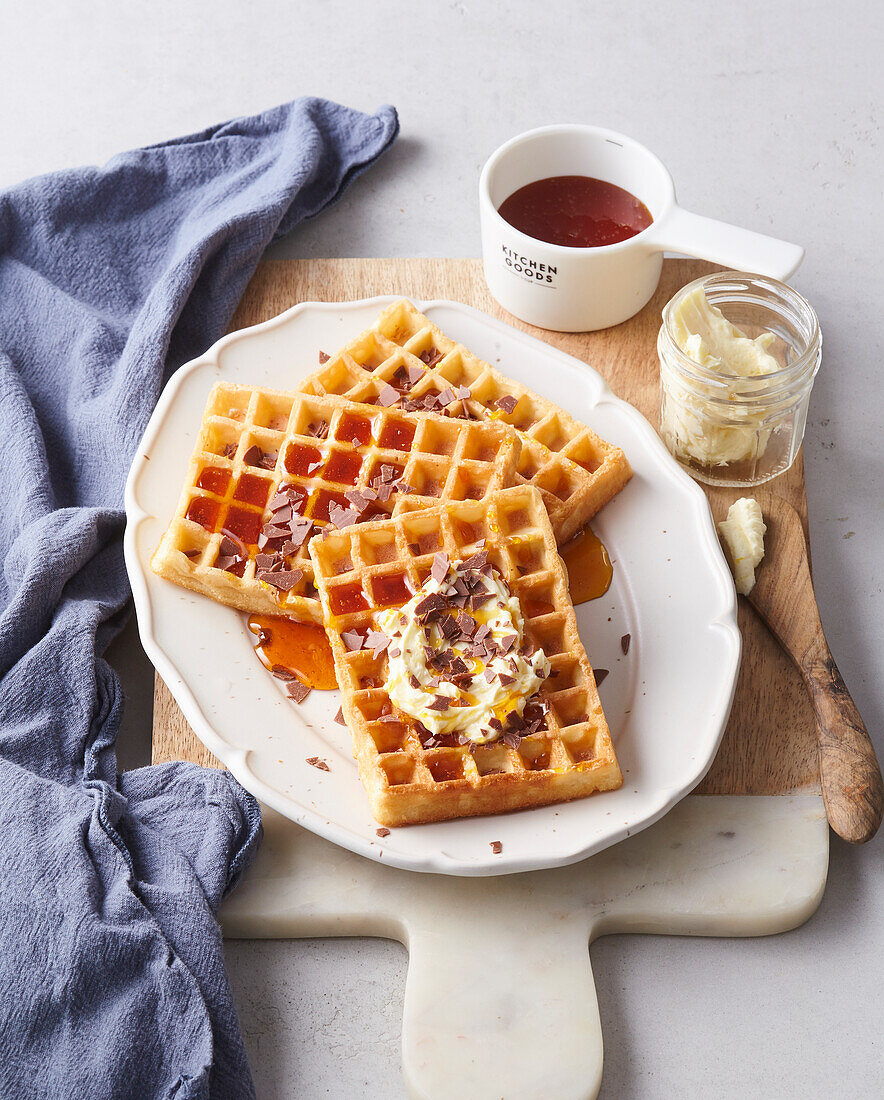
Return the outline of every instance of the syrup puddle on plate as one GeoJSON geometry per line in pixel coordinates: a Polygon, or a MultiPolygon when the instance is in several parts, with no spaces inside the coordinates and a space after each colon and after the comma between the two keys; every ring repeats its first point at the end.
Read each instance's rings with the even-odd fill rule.
{"type": "Polygon", "coordinates": [[[291,673],[307,686],[317,690],[332,690],[337,688],[332,652],[323,626],[313,623],[306,623],[282,616],[250,615],[247,620],[249,630],[256,636],[255,651],[264,667],[272,673],[277,668],[291,673]]]}
{"type": "Polygon", "coordinates": [[[613,567],[605,546],[588,526],[584,530],[576,535],[560,549],[560,554],[568,570],[569,587],[572,603],[576,606],[603,596],[608,590],[611,584],[613,573],[613,567]]]}

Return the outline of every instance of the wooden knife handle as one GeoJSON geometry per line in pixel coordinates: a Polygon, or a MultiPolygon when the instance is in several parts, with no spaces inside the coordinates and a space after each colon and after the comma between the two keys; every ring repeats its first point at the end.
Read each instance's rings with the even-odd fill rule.
{"type": "Polygon", "coordinates": [[[819,754],[822,790],[830,825],[839,836],[851,843],[864,843],[873,837],[881,824],[884,807],[884,780],[869,735],[832,656],[826,648],[825,654],[807,662],[803,669],[812,697],[819,728],[819,754]]]}

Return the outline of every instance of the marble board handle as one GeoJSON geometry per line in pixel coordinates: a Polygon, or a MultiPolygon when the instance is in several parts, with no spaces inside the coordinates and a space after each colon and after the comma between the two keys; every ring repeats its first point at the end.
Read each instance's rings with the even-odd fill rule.
{"type": "Polygon", "coordinates": [[[546,913],[495,912],[495,922],[482,922],[481,903],[459,911],[471,919],[458,929],[458,919],[431,927],[412,928],[408,939],[409,963],[405,991],[402,1035],[404,1072],[409,1096],[421,1100],[456,1100],[499,1097],[529,1100],[542,1095],[563,1100],[592,1100],[600,1089],[603,1063],[602,1030],[589,956],[589,930],[585,913],[557,919],[546,913]]]}
{"type": "Polygon", "coordinates": [[[264,806],[265,839],[254,864],[219,912],[227,938],[271,938],[368,935],[399,939],[409,950],[402,1028],[403,1069],[409,1095],[420,1100],[537,1100],[590,1100],[597,1095],[602,1076],[603,1042],[588,946],[596,937],[617,932],[693,935],[766,935],[796,927],[817,908],[825,885],[828,831],[819,794],[789,796],[690,796],[651,828],[578,864],[548,871],[475,879],[415,874],[360,858],[302,829],[264,806]]]}

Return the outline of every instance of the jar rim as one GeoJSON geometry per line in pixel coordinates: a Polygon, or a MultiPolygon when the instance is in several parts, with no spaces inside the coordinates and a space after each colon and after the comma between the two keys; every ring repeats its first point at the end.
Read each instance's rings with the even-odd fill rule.
{"type": "Polygon", "coordinates": [[[818,368],[821,336],[818,318],[813,308],[804,296],[784,282],[765,275],[735,271],[721,271],[702,276],[687,284],[674,294],[662,311],[661,337],[665,334],[668,353],[672,354],[681,371],[704,383],[730,384],[749,381],[785,385],[798,378],[812,365],[814,376],[818,368]],[[732,286],[735,291],[748,290],[750,285],[759,286],[772,292],[807,325],[810,334],[805,351],[793,362],[766,375],[746,376],[713,370],[695,361],[685,354],[672,335],[671,322],[675,306],[690,292],[699,287],[705,289],[710,286],[722,289],[732,286]]]}

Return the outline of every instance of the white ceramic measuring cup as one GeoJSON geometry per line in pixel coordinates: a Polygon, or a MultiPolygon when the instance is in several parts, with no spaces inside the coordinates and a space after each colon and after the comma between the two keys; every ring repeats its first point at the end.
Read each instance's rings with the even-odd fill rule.
{"type": "Polygon", "coordinates": [[[484,270],[490,292],[505,309],[526,322],[555,331],[590,331],[618,324],[637,313],[652,296],[658,284],[664,250],[717,262],[729,268],[759,273],[785,281],[798,268],[805,251],[798,246],[689,212],[677,205],[673,178],[659,159],[637,141],[613,131],[587,125],[565,124],[538,128],[515,137],[496,150],[484,165],[479,184],[480,213],[484,270]],[[649,227],[626,241],[598,247],[571,247],[546,243],[520,232],[502,218],[497,209],[514,191],[536,180],[561,175],[582,175],[602,179],[629,191],[643,202],[654,219],[649,227]]]}

